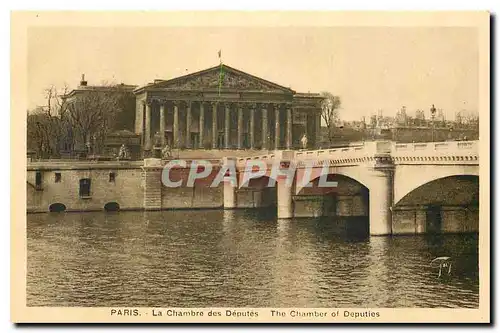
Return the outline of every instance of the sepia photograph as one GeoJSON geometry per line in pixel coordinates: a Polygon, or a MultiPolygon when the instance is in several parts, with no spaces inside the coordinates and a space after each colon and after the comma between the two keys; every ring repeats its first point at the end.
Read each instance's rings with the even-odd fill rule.
{"type": "Polygon", "coordinates": [[[12,318],[44,321],[44,310],[53,321],[82,320],[93,322],[91,308],[101,308],[98,321],[177,322],[231,321],[242,322],[296,322],[447,321],[489,322],[489,25],[489,12],[439,13],[303,13],[183,13],[168,12],[115,14],[76,12],[69,14],[23,12],[11,15],[22,35],[17,52],[25,57],[12,62],[12,77],[24,109],[16,110],[18,141],[11,139],[20,164],[14,164],[17,218],[13,217],[13,257],[17,258],[18,296],[11,306],[24,308],[12,318]],[[57,308],[74,312],[66,318],[50,310],[57,308]]]}

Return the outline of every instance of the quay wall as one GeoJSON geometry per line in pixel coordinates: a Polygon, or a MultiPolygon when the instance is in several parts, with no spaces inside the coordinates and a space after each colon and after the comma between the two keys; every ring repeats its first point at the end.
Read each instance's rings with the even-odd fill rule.
{"type": "Polygon", "coordinates": [[[28,213],[49,212],[50,206],[57,203],[65,205],[66,211],[103,211],[107,203],[117,203],[120,210],[140,210],[218,208],[223,206],[222,186],[210,187],[203,183],[196,183],[194,187],[166,188],[161,181],[161,169],[149,169],[143,167],[143,161],[136,162],[105,162],[91,163],[87,162],[43,163],[32,163],[28,164],[26,179],[26,200],[28,213]],[[90,194],[81,196],[80,183],[82,179],[90,179],[90,194]]]}

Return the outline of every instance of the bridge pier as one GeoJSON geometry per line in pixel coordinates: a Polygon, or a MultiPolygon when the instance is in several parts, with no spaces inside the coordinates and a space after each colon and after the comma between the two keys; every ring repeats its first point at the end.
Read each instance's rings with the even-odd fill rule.
{"type": "MultiPolygon", "coordinates": [[[[289,219],[294,217],[293,202],[293,196],[296,173],[293,174],[294,181],[289,183],[287,175],[283,174],[277,176],[277,217],[280,219],[289,219]]],[[[283,169],[290,169],[292,161],[294,157],[294,151],[282,151],[281,154],[280,170],[283,169]]]]}
{"type": "Polygon", "coordinates": [[[230,181],[224,181],[223,189],[224,205],[224,209],[232,209],[236,208],[236,189],[230,181]]]}
{"type": "Polygon", "coordinates": [[[371,236],[388,235],[392,235],[392,199],[393,177],[392,178],[393,169],[390,157],[376,157],[376,162],[375,166],[371,171],[371,182],[369,190],[369,226],[371,236]]]}
{"type": "Polygon", "coordinates": [[[382,173],[374,176],[374,181],[371,189],[370,187],[369,208],[369,217],[370,235],[376,236],[377,235],[388,235],[392,234],[392,225],[391,202],[392,196],[390,183],[392,178],[382,173]]]}
{"type": "Polygon", "coordinates": [[[293,211],[292,196],[292,192],[293,186],[288,185],[286,178],[282,176],[277,179],[277,217],[280,219],[288,219],[294,217],[293,211]]]}
{"type": "MultiPolygon", "coordinates": [[[[238,187],[237,180],[236,176],[236,184],[231,180],[229,174],[226,174],[223,181],[223,205],[224,209],[232,209],[237,208],[236,193],[238,187]]],[[[233,167],[235,168],[235,158],[223,157],[223,165],[224,169],[229,170],[228,168],[233,167]]]]}

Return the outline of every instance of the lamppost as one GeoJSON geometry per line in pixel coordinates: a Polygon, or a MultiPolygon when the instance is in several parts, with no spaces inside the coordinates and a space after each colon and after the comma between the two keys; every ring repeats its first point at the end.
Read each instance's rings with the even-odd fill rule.
{"type": "Polygon", "coordinates": [[[435,123],[435,119],[436,109],[433,103],[432,106],[430,110],[431,114],[432,128],[432,142],[434,142],[435,123]]]}

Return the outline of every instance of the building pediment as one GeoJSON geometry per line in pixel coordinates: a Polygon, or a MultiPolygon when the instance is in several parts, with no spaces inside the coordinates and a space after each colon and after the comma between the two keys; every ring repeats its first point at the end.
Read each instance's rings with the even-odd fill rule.
{"type": "Polygon", "coordinates": [[[289,88],[284,87],[266,80],[238,70],[226,65],[214,67],[198,72],[169,80],[158,80],[154,83],[148,86],[152,88],[180,90],[217,90],[244,91],[277,92],[292,94],[295,92],[289,88]]]}

